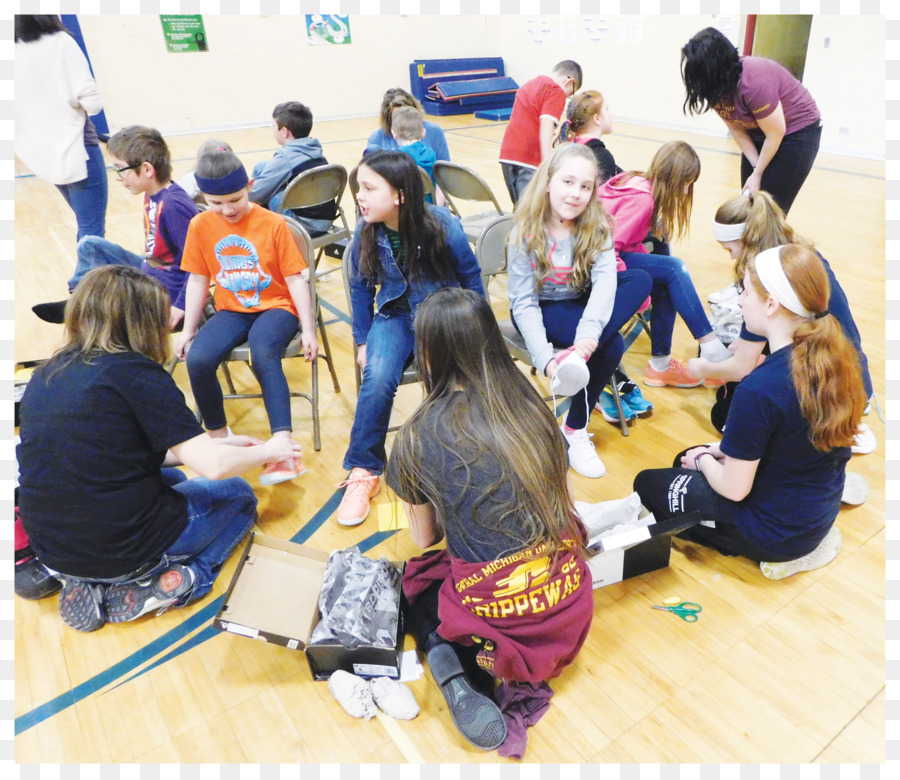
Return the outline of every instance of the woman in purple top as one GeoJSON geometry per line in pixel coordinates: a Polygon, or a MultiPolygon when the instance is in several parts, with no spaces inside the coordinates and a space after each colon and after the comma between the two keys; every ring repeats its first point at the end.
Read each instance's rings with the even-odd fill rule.
{"type": "Polygon", "coordinates": [[[820,112],[810,93],[788,70],[773,60],[756,57],[740,57],[731,41],[715,28],[709,27],[699,32],[681,49],[681,72],[687,95],[684,104],[685,113],[704,113],[712,108],[723,119],[742,152],[741,173],[742,190],[753,194],[760,190],[769,191],[786,215],[810,170],[818,152],[821,134],[820,112]]]}

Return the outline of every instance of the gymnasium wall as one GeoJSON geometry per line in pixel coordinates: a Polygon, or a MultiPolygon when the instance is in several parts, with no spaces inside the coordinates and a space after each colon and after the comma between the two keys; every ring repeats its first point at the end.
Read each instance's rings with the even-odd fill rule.
{"type": "MultiPolygon", "coordinates": [[[[724,24],[731,40],[742,47],[745,17],[673,15],[659,16],[351,16],[352,45],[309,46],[302,16],[204,15],[210,52],[177,54],[166,52],[159,16],[78,16],[113,128],[134,123],[153,124],[167,134],[266,124],[275,103],[294,98],[309,104],[318,120],[376,115],[384,89],[394,85],[409,86],[408,63],[416,58],[503,56],[509,74],[521,83],[566,58],[578,59],[585,71],[585,87],[600,89],[609,100],[615,120],[725,135],[725,126],[712,114],[687,118],[682,112],[684,93],[679,71],[680,47],[696,32],[709,24],[724,24]]],[[[822,150],[878,159],[884,159],[884,116],[885,33],[883,16],[817,16],[813,19],[804,81],[820,105],[824,122],[822,150]]]]}

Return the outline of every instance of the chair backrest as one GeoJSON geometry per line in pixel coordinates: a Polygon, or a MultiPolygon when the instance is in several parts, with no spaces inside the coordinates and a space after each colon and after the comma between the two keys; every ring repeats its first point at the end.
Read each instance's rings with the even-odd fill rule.
{"type": "Polygon", "coordinates": [[[513,215],[506,214],[498,217],[486,225],[476,243],[475,253],[480,265],[483,280],[487,281],[490,277],[506,271],[507,253],[507,242],[514,223],[513,215]]]}
{"type": "Polygon", "coordinates": [[[297,246],[307,263],[309,271],[303,276],[306,276],[310,292],[312,310],[314,314],[317,310],[316,272],[316,255],[313,244],[308,232],[301,223],[289,215],[283,213],[281,216],[285,221],[297,246]]]}
{"type": "Polygon", "coordinates": [[[417,166],[421,176],[422,180],[424,195],[426,198],[430,195],[432,198],[432,202],[434,199],[434,194],[435,190],[434,186],[434,182],[430,174],[425,169],[420,166],[417,166]]]}
{"type": "Polygon", "coordinates": [[[286,189],[281,202],[281,210],[305,208],[331,202],[336,203],[340,208],[340,200],[347,184],[348,176],[346,169],[338,164],[328,164],[307,169],[301,172],[291,180],[286,189]]]}
{"type": "MultiPolygon", "coordinates": [[[[470,201],[491,202],[499,215],[504,213],[487,183],[475,171],[457,163],[439,160],[434,163],[434,177],[437,184],[447,197],[448,205],[452,204],[452,198],[470,201]]],[[[451,205],[451,209],[456,213],[456,207],[451,205]]]]}

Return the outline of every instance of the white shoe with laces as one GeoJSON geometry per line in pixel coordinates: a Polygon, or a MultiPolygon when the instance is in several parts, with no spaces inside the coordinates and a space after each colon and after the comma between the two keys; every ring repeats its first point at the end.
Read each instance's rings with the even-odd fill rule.
{"type": "Polygon", "coordinates": [[[420,708],[410,688],[389,677],[379,677],[369,681],[370,688],[376,705],[386,714],[396,719],[410,720],[416,717],[420,712],[420,708]]]}
{"type": "Polygon", "coordinates": [[[563,435],[567,442],[570,467],[581,475],[591,478],[601,478],[606,472],[605,466],[598,455],[594,446],[590,440],[593,435],[588,433],[586,428],[567,433],[564,423],[561,428],[563,435]]]}
{"type": "Polygon", "coordinates": [[[557,369],[552,378],[550,384],[551,393],[560,396],[571,397],[585,388],[590,378],[590,373],[585,361],[572,347],[557,354],[557,369]]]}
{"type": "Polygon", "coordinates": [[[818,547],[810,553],[795,560],[783,562],[760,562],[759,566],[765,577],[771,580],[780,580],[800,572],[811,571],[822,567],[828,564],[837,556],[842,544],[842,535],[837,526],[833,525],[818,547]]]}
{"type": "Polygon", "coordinates": [[[363,718],[370,719],[377,714],[377,708],[374,701],[369,681],[343,670],[336,670],[329,679],[329,689],[333,696],[349,715],[355,718],[363,718]]]}
{"type": "Polygon", "coordinates": [[[715,304],[721,304],[739,297],[739,293],[735,284],[732,284],[716,292],[712,293],[708,296],[708,302],[715,304]]]}
{"type": "Polygon", "coordinates": [[[852,454],[868,454],[874,451],[877,447],[877,440],[871,428],[866,423],[861,423],[854,437],[854,443],[851,447],[852,454]]]}

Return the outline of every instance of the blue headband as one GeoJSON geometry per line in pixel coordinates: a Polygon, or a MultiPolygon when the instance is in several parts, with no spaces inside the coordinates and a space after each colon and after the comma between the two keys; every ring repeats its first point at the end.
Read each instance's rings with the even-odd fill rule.
{"type": "Polygon", "coordinates": [[[249,179],[246,170],[242,164],[239,167],[222,177],[206,179],[195,173],[196,184],[202,193],[210,195],[226,195],[237,192],[247,186],[249,179]]]}

